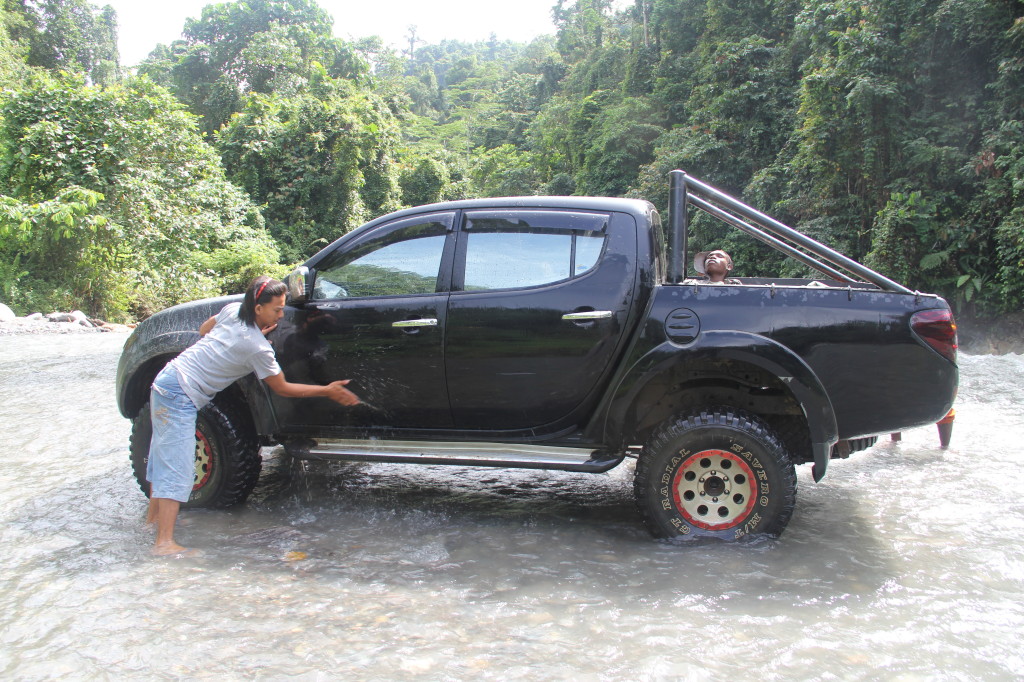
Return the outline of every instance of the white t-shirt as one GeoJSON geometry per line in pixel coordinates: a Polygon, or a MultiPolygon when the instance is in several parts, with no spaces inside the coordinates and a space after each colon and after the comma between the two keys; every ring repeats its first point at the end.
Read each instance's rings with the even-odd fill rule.
{"type": "Polygon", "coordinates": [[[201,408],[213,399],[216,394],[238,379],[254,371],[260,380],[282,373],[272,346],[256,326],[244,324],[237,314],[242,303],[237,302],[226,305],[216,316],[216,323],[212,330],[170,362],[177,370],[182,388],[197,407],[201,408]]]}

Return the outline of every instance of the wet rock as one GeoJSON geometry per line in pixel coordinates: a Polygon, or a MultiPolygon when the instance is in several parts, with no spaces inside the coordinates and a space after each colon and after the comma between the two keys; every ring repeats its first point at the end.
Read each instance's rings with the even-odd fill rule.
{"type": "Polygon", "coordinates": [[[131,324],[126,325],[124,324],[112,323],[97,319],[90,318],[89,321],[94,329],[105,332],[130,332],[137,325],[131,324]]]}
{"type": "Polygon", "coordinates": [[[6,305],[0,302],[0,322],[9,322],[14,320],[16,316],[12,310],[6,305]]]}
{"type": "Polygon", "coordinates": [[[76,310],[68,313],[60,312],[51,313],[45,316],[51,322],[66,322],[78,324],[87,327],[93,327],[93,325],[88,319],[86,315],[81,310],[76,310]]]}

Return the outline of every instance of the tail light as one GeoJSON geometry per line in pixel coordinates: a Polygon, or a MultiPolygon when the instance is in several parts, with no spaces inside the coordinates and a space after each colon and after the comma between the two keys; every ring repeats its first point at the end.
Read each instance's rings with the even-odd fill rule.
{"type": "Polygon", "coordinates": [[[911,328],[918,337],[942,356],[955,363],[957,354],[957,328],[952,313],[948,310],[934,309],[915,313],[911,319],[911,328]]]}

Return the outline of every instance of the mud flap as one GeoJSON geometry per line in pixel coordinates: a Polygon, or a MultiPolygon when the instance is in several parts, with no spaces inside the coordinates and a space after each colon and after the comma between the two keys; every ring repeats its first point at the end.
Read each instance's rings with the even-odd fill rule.
{"type": "Polygon", "coordinates": [[[831,454],[832,448],[836,441],[830,442],[818,442],[812,443],[812,449],[814,460],[812,467],[812,474],[814,482],[819,482],[824,477],[831,454]]]}

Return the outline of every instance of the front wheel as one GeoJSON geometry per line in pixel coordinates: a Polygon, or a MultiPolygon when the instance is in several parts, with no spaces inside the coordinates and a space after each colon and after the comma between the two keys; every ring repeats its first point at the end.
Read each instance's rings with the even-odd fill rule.
{"type": "MultiPolygon", "coordinates": [[[[248,497],[258,481],[262,462],[258,442],[251,421],[243,411],[228,401],[216,399],[198,412],[196,428],[195,479],[189,502],[182,504],[183,508],[209,507],[222,508],[241,503],[248,497]]],[[[146,403],[133,421],[130,439],[130,456],[134,475],[143,492],[149,496],[149,483],[145,480],[152,430],[150,404],[146,403]]]]}
{"type": "Polygon", "coordinates": [[[634,487],[635,500],[648,528],[656,537],[707,536],[733,540],[749,536],[777,537],[784,529],[792,515],[796,494],[795,470],[782,442],[763,421],[748,413],[728,408],[717,408],[670,421],[657,430],[642,450],[637,466],[634,487]]]}

